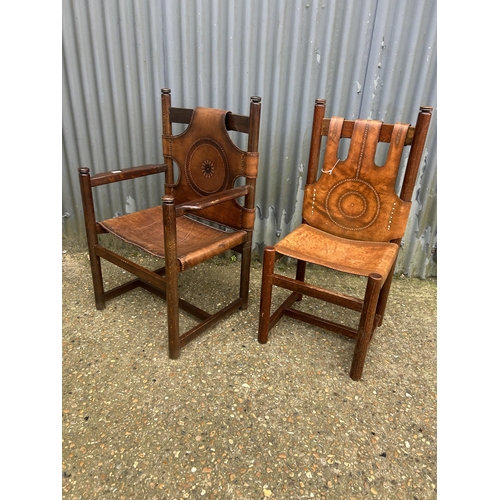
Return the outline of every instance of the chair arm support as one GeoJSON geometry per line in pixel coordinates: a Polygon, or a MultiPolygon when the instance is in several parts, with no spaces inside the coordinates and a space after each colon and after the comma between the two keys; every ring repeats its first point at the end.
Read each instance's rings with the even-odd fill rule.
{"type": "Polygon", "coordinates": [[[237,187],[220,192],[180,204],[176,208],[176,217],[179,217],[188,212],[195,211],[207,208],[242,196],[246,196],[253,188],[252,186],[246,185],[245,186],[237,187]]]}
{"type": "MultiPolygon", "coordinates": [[[[144,164],[146,165],[137,166],[118,170],[99,173],[91,177],[90,182],[92,187],[136,178],[159,173],[166,171],[168,167],[167,164],[144,164]]],[[[80,173],[88,175],[89,169],[85,167],[79,169],[80,173]]]]}

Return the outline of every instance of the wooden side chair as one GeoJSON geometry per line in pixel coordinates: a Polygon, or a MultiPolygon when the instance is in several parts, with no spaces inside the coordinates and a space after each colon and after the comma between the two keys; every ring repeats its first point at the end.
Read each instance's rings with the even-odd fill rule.
{"type": "Polygon", "coordinates": [[[163,132],[163,148],[164,164],[139,166],[90,175],[89,168],[79,168],[79,174],[95,299],[97,309],[104,309],[107,301],[137,287],[141,287],[166,299],[168,320],[168,347],[170,359],[178,358],[182,347],[220,320],[238,309],[246,309],[248,304],[252,238],[255,214],[255,188],[258,169],[258,150],[261,101],[260,97],[251,97],[249,115],[240,115],[217,109],[199,107],[194,109],[172,107],[170,89],[161,89],[163,132]],[[240,283],[237,298],[214,313],[209,313],[179,297],[178,288],[178,274],[230,249],[241,254],[240,283]],[[102,221],[96,221],[93,197],[93,188],[111,183],[134,179],[153,174],[164,174],[165,193],[161,205],[102,221]],[[165,260],[165,265],[155,271],[144,267],[105,246],[98,236],[108,233],[155,256],[165,260]],[[102,258],[133,274],[136,278],[109,290],[104,289],[101,265],[102,258]],[[179,307],[199,320],[195,326],[182,334],[179,330],[179,307]],[[236,131],[245,135],[247,142],[246,151],[237,146],[228,131],[236,131]],[[172,135],[172,123],[187,124],[187,128],[179,135],[172,135]]]}
{"type": "Polygon", "coordinates": [[[302,224],[275,245],[264,248],[258,342],[267,343],[269,331],[283,315],[341,334],[355,340],[354,353],[349,376],[355,381],[361,378],[367,351],[375,329],[382,325],[400,244],[406,228],[415,183],[423,151],[432,111],[432,107],[421,107],[415,127],[399,123],[393,125],[374,120],[346,120],[340,117],[324,118],[326,100],[317,99],[315,105],[308,170],[303,203],[302,224]],[[306,263],[311,263],[341,272],[366,277],[366,288],[363,298],[350,296],[305,282],[306,263]],[[359,323],[356,329],[291,307],[305,295],[359,312],[359,323]],[[296,278],[292,279],[275,273],[274,262],[283,256],[297,260],[296,278]],[[272,286],[284,288],[292,292],[271,316],[272,286]],[[403,153],[407,145],[410,149],[402,186],[398,195],[395,189],[403,153]],[[387,143],[387,158],[383,166],[377,166],[375,161],[378,142],[387,143]],[[338,158],[339,143],[342,138],[350,139],[348,155],[343,161],[338,158]],[[318,177],[323,135],[327,137],[322,168],[318,177]]]}

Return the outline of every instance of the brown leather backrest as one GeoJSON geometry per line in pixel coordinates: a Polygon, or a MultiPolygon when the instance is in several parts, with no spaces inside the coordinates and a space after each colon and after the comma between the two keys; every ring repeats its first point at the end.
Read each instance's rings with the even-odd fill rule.
{"type": "MultiPolygon", "coordinates": [[[[185,131],[176,136],[165,134],[163,138],[163,149],[165,158],[170,158],[176,162],[179,170],[179,177],[173,188],[176,204],[182,203],[233,188],[238,178],[253,179],[257,178],[258,162],[258,153],[245,151],[236,146],[229,136],[226,126],[226,117],[230,111],[199,107],[194,110],[190,123],[185,131]]],[[[196,215],[236,228],[252,228],[254,220],[254,207],[243,207],[236,200],[232,200],[198,212],[196,215]]]]}
{"type": "Polygon", "coordinates": [[[382,122],[374,120],[355,120],[347,158],[341,162],[337,155],[344,119],[339,117],[333,117],[330,121],[323,166],[321,175],[317,181],[306,185],[303,208],[303,219],[310,225],[340,237],[357,240],[374,241],[388,241],[403,237],[411,204],[401,200],[395,191],[395,185],[400,165],[407,132],[409,128],[408,124],[394,124],[386,161],[383,166],[376,165],[375,158],[382,122]]]}

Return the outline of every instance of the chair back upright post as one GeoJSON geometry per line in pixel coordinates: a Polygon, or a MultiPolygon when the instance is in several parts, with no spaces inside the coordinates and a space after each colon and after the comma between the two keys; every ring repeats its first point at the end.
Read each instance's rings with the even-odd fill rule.
{"type": "Polygon", "coordinates": [[[402,200],[411,202],[415,184],[420,165],[421,159],[432,114],[432,107],[428,106],[421,106],[415,127],[415,133],[413,139],[403,182],[400,194],[402,200]]]}
{"type": "MultiPolygon", "coordinates": [[[[162,119],[162,131],[163,137],[172,134],[172,124],[170,115],[171,105],[171,89],[163,88],[161,91],[162,119]]],[[[165,173],[165,180],[164,195],[173,195],[174,174],[173,161],[167,156],[163,150],[164,162],[169,167],[165,173]]]]}
{"type": "MultiPolygon", "coordinates": [[[[248,306],[250,276],[251,258],[253,229],[253,225],[251,229],[246,228],[247,237],[242,249],[241,275],[240,282],[240,297],[243,299],[242,310],[246,310],[248,306]]],[[[248,131],[247,152],[258,152],[260,128],[261,98],[257,96],[252,96],[251,98],[249,115],[248,120],[248,131]]],[[[256,177],[246,177],[245,183],[251,187],[245,198],[244,205],[247,210],[254,210],[255,206],[255,199],[256,177]]]]}
{"type": "Polygon", "coordinates": [[[311,136],[311,141],[306,184],[310,184],[316,181],[320,157],[322,136],[322,130],[323,120],[325,115],[326,103],[326,99],[316,99],[315,104],[311,136]]]}
{"type": "MultiPolygon", "coordinates": [[[[314,183],[317,179],[318,169],[320,157],[322,138],[322,128],[323,120],[325,115],[326,103],[326,99],[316,99],[315,104],[312,127],[310,148],[306,181],[306,185],[314,183]]],[[[306,264],[305,261],[298,260],[296,268],[296,281],[305,281],[306,264]]],[[[302,301],[302,295],[297,293],[297,301],[302,301]]]]}
{"type": "MultiPolygon", "coordinates": [[[[247,148],[248,152],[258,152],[260,129],[261,102],[261,98],[257,96],[251,96],[249,119],[248,139],[247,148]]],[[[253,209],[255,205],[255,196],[256,178],[247,178],[246,181],[252,188],[245,198],[245,208],[249,209],[253,209]]]]}

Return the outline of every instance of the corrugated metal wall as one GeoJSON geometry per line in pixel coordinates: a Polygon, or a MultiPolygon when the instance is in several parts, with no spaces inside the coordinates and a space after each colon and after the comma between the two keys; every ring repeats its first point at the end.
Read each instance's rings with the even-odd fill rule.
{"type": "MultiPolygon", "coordinates": [[[[63,234],[77,239],[85,235],[77,175],[78,166],[90,166],[92,173],[146,163],[162,163],[161,142],[160,88],[171,87],[173,106],[194,107],[198,105],[228,109],[236,113],[248,113],[250,95],[262,96],[261,155],[257,192],[258,216],[253,240],[256,250],[273,243],[291,231],[300,222],[302,197],[314,102],[317,97],[327,99],[327,115],[414,122],[420,105],[429,105],[435,108],[408,228],[396,271],[423,278],[436,275],[436,212],[437,126],[436,89],[437,79],[436,0],[409,1],[401,0],[244,0],[63,0],[63,234]]],[[[159,203],[163,186],[155,178],[103,188],[97,208],[99,217],[109,217],[159,203]]]]}

